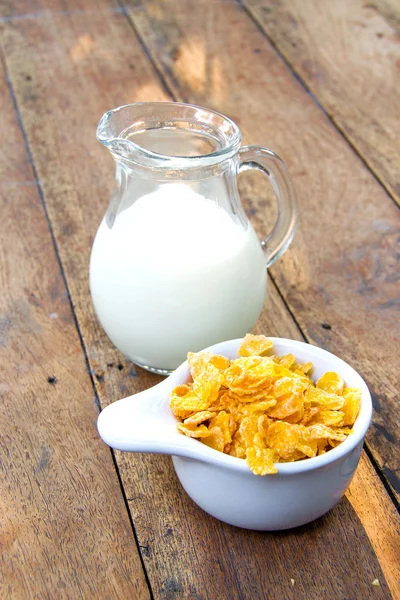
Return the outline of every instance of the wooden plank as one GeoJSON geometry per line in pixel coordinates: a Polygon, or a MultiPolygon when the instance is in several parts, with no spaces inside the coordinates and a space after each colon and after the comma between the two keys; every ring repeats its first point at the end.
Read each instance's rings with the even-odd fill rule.
{"type": "MultiPolygon", "coordinates": [[[[91,240],[107,204],[113,172],[112,164],[94,138],[95,115],[110,107],[140,98],[145,89],[148,99],[161,99],[166,97],[126,21],[119,14],[91,13],[75,15],[46,14],[45,18],[20,20],[6,27],[3,38],[6,59],[45,194],[67,279],[100,396],[103,405],[121,396],[137,392],[158,380],[126,363],[96,325],[87,284],[87,269],[91,240]],[[91,40],[90,47],[84,58],[71,64],[72,50],[82,38],[91,40]],[[65,106],[74,106],[74,117],[70,122],[65,119],[65,106]],[[67,236],[64,230],[66,209],[69,228],[74,233],[67,236]],[[70,182],[67,198],[64,191],[65,181],[70,182]],[[86,165],[81,156],[89,157],[91,163],[86,165]],[[75,80],[79,85],[68,85],[75,80]]],[[[252,534],[217,523],[194,506],[178,485],[169,458],[115,453],[127,494],[137,534],[155,598],[267,598],[267,588],[277,598],[294,598],[289,579],[294,572],[298,580],[295,598],[354,597],[361,590],[364,598],[386,598],[390,596],[382,570],[361,522],[346,499],[324,522],[301,530],[303,546],[307,548],[307,567],[299,559],[300,550],[292,552],[296,533],[279,535],[252,534]],[[341,556],[333,549],[337,565],[322,547],[326,536],[341,549],[341,556]],[[374,589],[370,583],[375,576],[381,580],[381,588],[374,589]],[[339,524],[341,520],[352,533],[350,537],[339,524]],[[305,569],[309,571],[304,580],[301,572],[305,569]],[[348,563],[342,560],[343,555],[350,558],[348,563]],[[257,580],[250,582],[251,572],[257,580]]],[[[301,338],[274,286],[270,285],[269,297],[259,327],[271,335],[301,338]]],[[[260,214],[256,216],[261,224],[266,220],[260,214]]],[[[247,204],[252,210],[252,199],[249,194],[247,204]]],[[[247,193],[251,194],[251,186],[246,186],[247,193]]],[[[103,11],[105,3],[97,3],[103,11]]]]}
{"type": "Polygon", "coordinates": [[[0,151],[0,279],[1,283],[0,310],[0,465],[1,514],[0,523],[0,597],[9,599],[98,598],[149,598],[147,586],[111,454],[98,439],[96,425],[98,410],[77,331],[33,173],[5,79],[5,74],[1,67],[0,79],[1,129],[3,141],[0,151]]]}
{"type": "MultiPolygon", "coordinates": [[[[62,253],[63,263],[70,276],[69,285],[76,310],[81,314],[86,314],[89,296],[88,269],[90,251],[96,230],[106,209],[114,184],[112,173],[114,161],[94,139],[97,123],[104,112],[114,105],[149,99],[160,100],[167,98],[154,79],[153,69],[145,62],[136,60],[142,51],[138,42],[132,49],[132,33],[125,17],[115,10],[115,6],[93,0],[93,2],[71,2],[68,10],[63,10],[64,2],[36,2],[37,18],[30,18],[30,3],[19,2],[19,19],[3,23],[3,48],[15,78],[16,91],[23,104],[24,117],[27,121],[29,138],[33,146],[39,145],[47,153],[40,170],[41,183],[48,203],[50,217],[56,216],[54,223],[55,234],[61,245],[72,245],[74,252],[62,253]],[[48,115],[63,113],[67,127],[54,129],[54,120],[48,115]],[[122,80],[114,71],[113,64],[121,60],[127,67],[122,80]],[[31,49],[27,52],[23,38],[25,30],[29,30],[31,37],[31,49]],[[72,170],[65,169],[60,156],[67,156],[75,166],[72,170]],[[65,93],[58,95],[52,92],[59,84],[61,71],[65,93]],[[121,31],[121,24],[125,34],[125,45],[115,43],[121,31]],[[54,56],[51,64],[47,58],[51,42],[54,46],[54,56]],[[78,108],[76,104],[76,87],[80,88],[78,108]],[[50,149],[47,142],[50,137],[54,146],[50,149]],[[109,177],[100,177],[101,172],[106,172],[109,177]],[[46,31],[47,22],[52,29],[46,31]],[[69,29],[63,32],[66,23],[69,29]]],[[[90,317],[85,316],[85,327],[89,318],[91,326],[87,328],[85,340],[94,346],[105,333],[95,323],[94,312],[90,305],[90,317]]]]}
{"type": "MultiPolygon", "coordinates": [[[[263,144],[276,150],[287,162],[298,190],[301,223],[292,247],[273,267],[272,272],[284,297],[309,341],[333,351],[358,369],[367,381],[374,397],[375,412],[367,443],[395,493],[399,494],[398,466],[400,450],[395,442],[400,422],[400,406],[398,395],[399,356],[397,351],[399,334],[398,237],[400,214],[398,209],[314,102],[294,78],[263,35],[235,2],[223,1],[209,2],[200,0],[193,6],[186,0],[177,4],[170,0],[131,3],[130,16],[176,98],[218,109],[236,120],[244,135],[244,143],[263,144]],[[331,329],[323,328],[327,321],[331,329]]],[[[261,202],[264,192],[260,188],[253,202],[253,220],[260,235],[264,232],[265,209],[261,202]]]]}
{"type": "Polygon", "coordinates": [[[385,491],[382,484],[377,480],[377,475],[365,453],[363,453],[358,469],[346,495],[361,521],[376,553],[394,599],[400,597],[400,563],[398,559],[400,555],[400,517],[385,491]]]}
{"type": "MultiPolygon", "coordinates": [[[[361,0],[337,0],[333,2],[320,2],[316,0],[277,0],[266,3],[262,0],[245,0],[244,4],[283,55],[317,98],[329,115],[398,203],[400,203],[400,152],[398,141],[400,136],[399,103],[400,73],[400,53],[399,36],[394,27],[395,7],[391,2],[365,2],[361,0]]],[[[397,18],[400,14],[399,4],[397,1],[397,18]]]]}
{"type": "Polygon", "coordinates": [[[396,0],[372,0],[366,4],[366,7],[374,9],[379,12],[390,25],[396,29],[399,34],[400,32],[400,3],[396,0]]]}
{"type": "MultiPolygon", "coordinates": [[[[214,598],[213,593],[220,586],[217,598],[223,599],[290,598],[309,600],[361,598],[372,598],[383,592],[381,588],[374,589],[371,583],[377,577],[382,585],[381,577],[389,568],[389,559],[396,565],[396,556],[387,556],[385,544],[382,565],[372,566],[370,542],[357,514],[346,498],[326,516],[312,524],[287,532],[268,534],[237,529],[212,519],[192,503],[181,487],[174,473],[169,457],[149,455],[142,458],[137,476],[125,482],[125,487],[131,498],[130,505],[135,524],[140,534],[145,564],[152,581],[153,593],[160,598],[214,598]],[[158,518],[151,521],[148,519],[149,501],[158,518]],[[164,494],[157,493],[152,485],[155,480],[164,494]],[[292,577],[295,581],[295,590],[290,586],[292,577]]],[[[399,591],[398,581],[392,582],[391,595],[385,583],[382,598],[396,598],[399,591]]],[[[120,457],[127,467],[131,460],[125,455],[120,457]]],[[[395,550],[399,550],[398,541],[395,550]]]]}

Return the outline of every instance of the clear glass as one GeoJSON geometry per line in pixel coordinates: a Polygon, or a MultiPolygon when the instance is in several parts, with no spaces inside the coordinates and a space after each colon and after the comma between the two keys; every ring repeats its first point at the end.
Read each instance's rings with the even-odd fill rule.
{"type": "Polygon", "coordinates": [[[285,251],[294,235],[297,221],[297,210],[293,188],[283,162],[271,150],[253,146],[240,148],[241,136],[239,129],[230,119],[216,112],[191,105],[164,102],[127,105],[107,112],[98,124],[97,137],[111,152],[116,162],[116,188],[93,245],[90,267],[91,293],[97,315],[108,336],[126,357],[146,369],[166,375],[184,361],[188,351],[196,351],[218,342],[243,336],[255,325],[265,301],[268,267],[285,251]],[[262,170],[270,180],[277,198],[278,217],[272,232],[260,243],[242,208],[237,187],[237,173],[253,168],[262,170]]]}

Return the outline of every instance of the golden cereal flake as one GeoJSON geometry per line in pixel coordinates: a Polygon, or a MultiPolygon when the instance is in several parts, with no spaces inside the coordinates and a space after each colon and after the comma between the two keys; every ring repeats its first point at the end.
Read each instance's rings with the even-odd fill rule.
{"type": "Polygon", "coordinates": [[[249,467],[254,474],[260,476],[264,475],[277,473],[278,471],[274,463],[274,459],[275,455],[274,451],[268,448],[262,448],[254,446],[247,449],[246,454],[246,461],[249,467]]]}
{"type": "Polygon", "coordinates": [[[332,410],[327,410],[320,407],[316,407],[316,411],[312,417],[308,421],[307,425],[322,424],[329,426],[339,427],[343,425],[344,412],[340,411],[332,410]]]}
{"type": "Polygon", "coordinates": [[[238,353],[240,357],[257,356],[264,356],[269,353],[273,346],[273,342],[263,335],[257,335],[247,334],[244,339],[239,349],[238,353]]]}
{"type": "Polygon", "coordinates": [[[271,398],[266,400],[255,401],[251,403],[238,404],[237,408],[237,412],[244,416],[247,416],[251,414],[258,413],[266,413],[270,409],[274,407],[277,403],[276,399],[271,398]]]}
{"type": "Polygon", "coordinates": [[[361,390],[354,388],[346,388],[343,392],[343,397],[345,401],[343,406],[341,410],[342,410],[344,414],[343,419],[342,425],[353,425],[359,413],[361,401],[361,390]]]}
{"type": "Polygon", "coordinates": [[[317,443],[310,438],[306,427],[300,425],[287,423],[283,421],[274,421],[268,428],[266,439],[266,443],[269,448],[273,448],[283,461],[291,462],[297,460],[306,456],[311,457],[316,455],[317,449],[317,443]]]}
{"type": "Polygon", "coordinates": [[[293,354],[289,353],[289,354],[281,356],[282,357],[276,357],[277,360],[275,362],[288,369],[291,369],[294,364],[295,366],[296,360],[293,354]]]}
{"type": "Polygon", "coordinates": [[[170,408],[175,416],[184,419],[188,418],[194,413],[205,410],[208,406],[209,403],[199,398],[188,385],[179,385],[171,392],[170,399],[170,408]]]}
{"type": "Polygon", "coordinates": [[[194,438],[205,438],[210,436],[209,428],[202,424],[195,428],[189,427],[183,423],[178,423],[177,426],[178,431],[189,437],[194,438]]]}
{"type": "Polygon", "coordinates": [[[303,364],[295,363],[291,368],[296,374],[303,375],[307,375],[309,376],[312,370],[313,366],[311,362],[308,362],[303,364]]]}
{"type": "Polygon", "coordinates": [[[206,445],[218,451],[223,452],[225,444],[224,443],[224,437],[222,432],[219,427],[214,427],[209,430],[209,435],[201,440],[206,445]]]}
{"type": "Polygon", "coordinates": [[[318,424],[314,425],[311,425],[306,428],[311,439],[331,439],[340,442],[346,440],[346,436],[342,431],[332,429],[332,428],[322,424],[318,424]]]}
{"type": "Polygon", "coordinates": [[[224,446],[231,443],[232,439],[231,432],[231,417],[226,411],[222,411],[217,414],[213,416],[213,417],[210,421],[210,428],[219,427],[222,433],[224,442],[224,446]]]}
{"type": "Polygon", "coordinates": [[[184,424],[188,427],[190,428],[194,428],[198,425],[210,419],[215,416],[214,412],[207,410],[209,411],[201,411],[196,413],[189,417],[184,420],[184,424]]]}
{"type": "Polygon", "coordinates": [[[207,363],[201,373],[200,373],[194,378],[193,385],[193,390],[197,396],[207,403],[206,409],[218,398],[219,392],[224,379],[223,375],[220,372],[214,365],[207,363]]]}
{"type": "Polygon", "coordinates": [[[340,395],[342,394],[344,387],[344,379],[338,374],[334,372],[327,372],[319,378],[316,384],[316,387],[325,391],[329,393],[340,395]]]}
{"type": "Polygon", "coordinates": [[[192,378],[194,379],[203,372],[204,369],[207,364],[211,364],[215,367],[222,373],[229,367],[230,363],[229,359],[220,355],[215,355],[210,352],[204,352],[196,353],[188,352],[188,361],[192,378]]]}
{"type": "Polygon", "coordinates": [[[257,391],[261,388],[269,387],[272,381],[274,363],[268,359],[256,355],[251,357],[242,357],[232,361],[230,366],[225,373],[225,382],[228,388],[236,394],[241,396],[246,395],[251,395],[252,392],[257,391]]]}
{"type": "Polygon", "coordinates": [[[341,410],[345,402],[345,398],[336,394],[333,394],[312,386],[309,386],[305,394],[305,402],[312,406],[322,406],[326,409],[335,410],[341,410]]]}
{"type": "Polygon", "coordinates": [[[274,383],[274,393],[277,399],[277,405],[267,412],[269,416],[276,419],[285,419],[297,412],[300,415],[304,406],[304,400],[303,393],[307,387],[304,381],[298,378],[283,377],[274,383]]]}

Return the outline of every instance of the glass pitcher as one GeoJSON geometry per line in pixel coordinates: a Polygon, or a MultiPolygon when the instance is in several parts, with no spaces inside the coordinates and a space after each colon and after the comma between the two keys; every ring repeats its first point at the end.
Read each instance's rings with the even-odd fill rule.
{"type": "Polygon", "coordinates": [[[241,134],[234,122],[219,113],[196,106],[169,102],[149,102],[123,106],[107,112],[98,124],[97,137],[110,151],[116,161],[116,189],[95,238],[90,261],[90,287],[95,310],[104,329],[117,348],[129,359],[145,369],[166,375],[184,361],[188,351],[196,351],[221,341],[241,337],[252,329],[260,314],[266,297],[267,269],[289,246],[296,228],[297,212],[294,190],[284,164],[271,150],[255,146],[241,147],[241,134]],[[248,169],[260,169],[269,179],[277,198],[278,218],[270,234],[260,243],[242,208],[237,187],[237,174],[248,169]]]}

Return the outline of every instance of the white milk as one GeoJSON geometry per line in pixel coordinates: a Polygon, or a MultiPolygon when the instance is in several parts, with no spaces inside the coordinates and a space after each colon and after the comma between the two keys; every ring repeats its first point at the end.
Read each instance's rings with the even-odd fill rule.
{"type": "Polygon", "coordinates": [[[266,292],[266,262],[259,240],[250,224],[245,228],[223,209],[183,184],[168,184],[140,198],[127,209],[118,214],[111,230],[104,219],[96,236],[91,256],[90,279],[92,297],[97,314],[107,334],[124,355],[136,363],[162,369],[173,369],[184,361],[189,350],[196,351],[220,341],[241,337],[253,327],[262,309],[266,292]]]}

